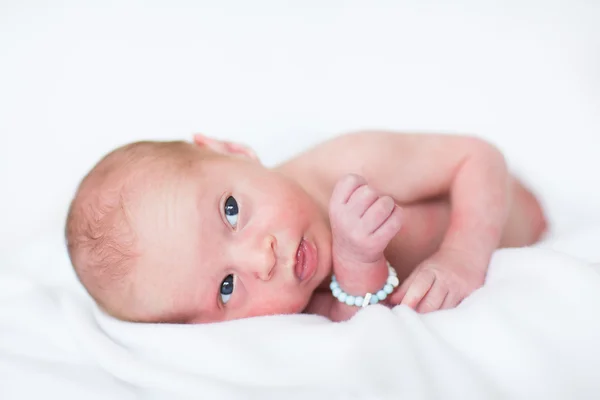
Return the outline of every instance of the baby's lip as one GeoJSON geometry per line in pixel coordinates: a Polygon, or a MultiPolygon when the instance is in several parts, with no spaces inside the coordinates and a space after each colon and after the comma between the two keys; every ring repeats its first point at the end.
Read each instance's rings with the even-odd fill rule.
{"type": "Polygon", "coordinates": [[[309,279],[315,274],[317,263],[317,252],[315,246],[309,241],[303,238],[300,242],[296,252],[294,271],[296,276],[301,282],[309,279]]]}

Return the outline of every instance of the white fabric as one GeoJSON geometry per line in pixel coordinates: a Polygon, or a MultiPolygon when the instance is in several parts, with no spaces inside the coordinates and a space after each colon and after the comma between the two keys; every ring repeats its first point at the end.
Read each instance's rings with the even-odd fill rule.
{"type": "Polygon", "coordinates": [[[0,400],[24,399],[326,398],[541,398],[600,398],[599,270],[589,265],[600,262],[600,156],[600,89],[599,82],[600,9],[595,1],[424,2],[416,0],[332,1],[149,1],[145,2],[63,1],[53,7],[39,0],[5,0],[0,7],[0,211],[0,400]],[[196,131],[249,144],[269,166],[337,133],[364,128],[471,133],[489,139],[503,150],[511,168],[541,197],[551,223],[551,236],[539,249],[507,250],[496,255],[487,286],[468,299],[459,309],[421,316],[404,309],[369,308],[347,323],[337,325],[309,315],[263,318],[211,326],[140,326],[115,322],[98,313],[76,281],[69,266],[61,236],[68,203],[78,181],[99,157],[118,144],[143,139],[184,139],[196,131]]]}
{"type": "MultiPolygon", "coordinates": [[[[117,321],[103,314],[79,291],[45,285],[7,273],[0,275],[0,375],[0,399],[35,398],[42,393],[60,393],[62,398],[97,398],[128,399],[137,396],[160,399],[190,398],[308,398],[320,399],[343,398],[450,398],[463,399],[500,398],[589,399],[599,397],[600,384],[600,267],[558,251],[574,250],[567,238],[536,248],[499,251],[494,257],[486,284],[456,309],[424,315],[403,307],[390,310],[378,305],[364,309],[348,322],[333,324],[320,317],[303,315],[262,317],[220,324],[191,326],[134,324],[117,321]]],[[[598,249],[588,249],[587,258],[600,261],[598,249]]],[[[585,234],[582,240],[600,236],[599,229],[585,234]]]]}

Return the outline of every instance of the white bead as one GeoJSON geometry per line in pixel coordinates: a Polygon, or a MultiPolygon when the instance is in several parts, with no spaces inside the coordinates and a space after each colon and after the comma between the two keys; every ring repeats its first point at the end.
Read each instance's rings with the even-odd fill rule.
{"type": "Polygon", "coordinates": [[[364,296],[353,296],[344,292],[337,281],[335,275],[332,275],[330,286],[331,291],[333,296],[337,298],[341,302],[351,306],[363,307],[363,304],[375,304],[386,299],[389,293],[390,295],[400,283],[396,271],[388,262],[388,277],[384,286],[384,287],[374,294],[368,293],[364,296]]]}

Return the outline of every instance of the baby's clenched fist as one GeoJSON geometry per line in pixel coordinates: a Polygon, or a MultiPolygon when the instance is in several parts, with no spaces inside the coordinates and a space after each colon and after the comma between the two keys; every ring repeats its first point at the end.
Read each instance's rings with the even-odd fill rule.
{"type": "Polygon", "coordinates": [[[329,215],[332,230],[334,251],[340,259],[356,262],[371,263],[381,260],[384,251],[390,241],[400,230],[402,221],[401,210],[390,196],[381,195],[368,184],[365,179],[357,175],[351,174],[341,179],[336,185],[333,191],[329,206],[329,215]]]}

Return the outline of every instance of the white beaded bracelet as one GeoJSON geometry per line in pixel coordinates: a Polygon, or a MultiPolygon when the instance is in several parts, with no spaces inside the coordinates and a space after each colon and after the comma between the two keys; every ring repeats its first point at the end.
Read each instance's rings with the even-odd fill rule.
{"type": "Polygon", "coordinates": [[[350,306],[365,307],[370,304],[375,304],[386,299],[388,295],[392,293],[399,285],[399,281],[395,269],[388,264],[388,270],[389,274],[386,283],[383,288],[375,293],[366,293],[365,296],[356,296],[350,295],[343,291],[336,279],[335,275],[332,276],[332,280],[330,284],[330,288],[334,297],[339,301],[350,306]]]}

